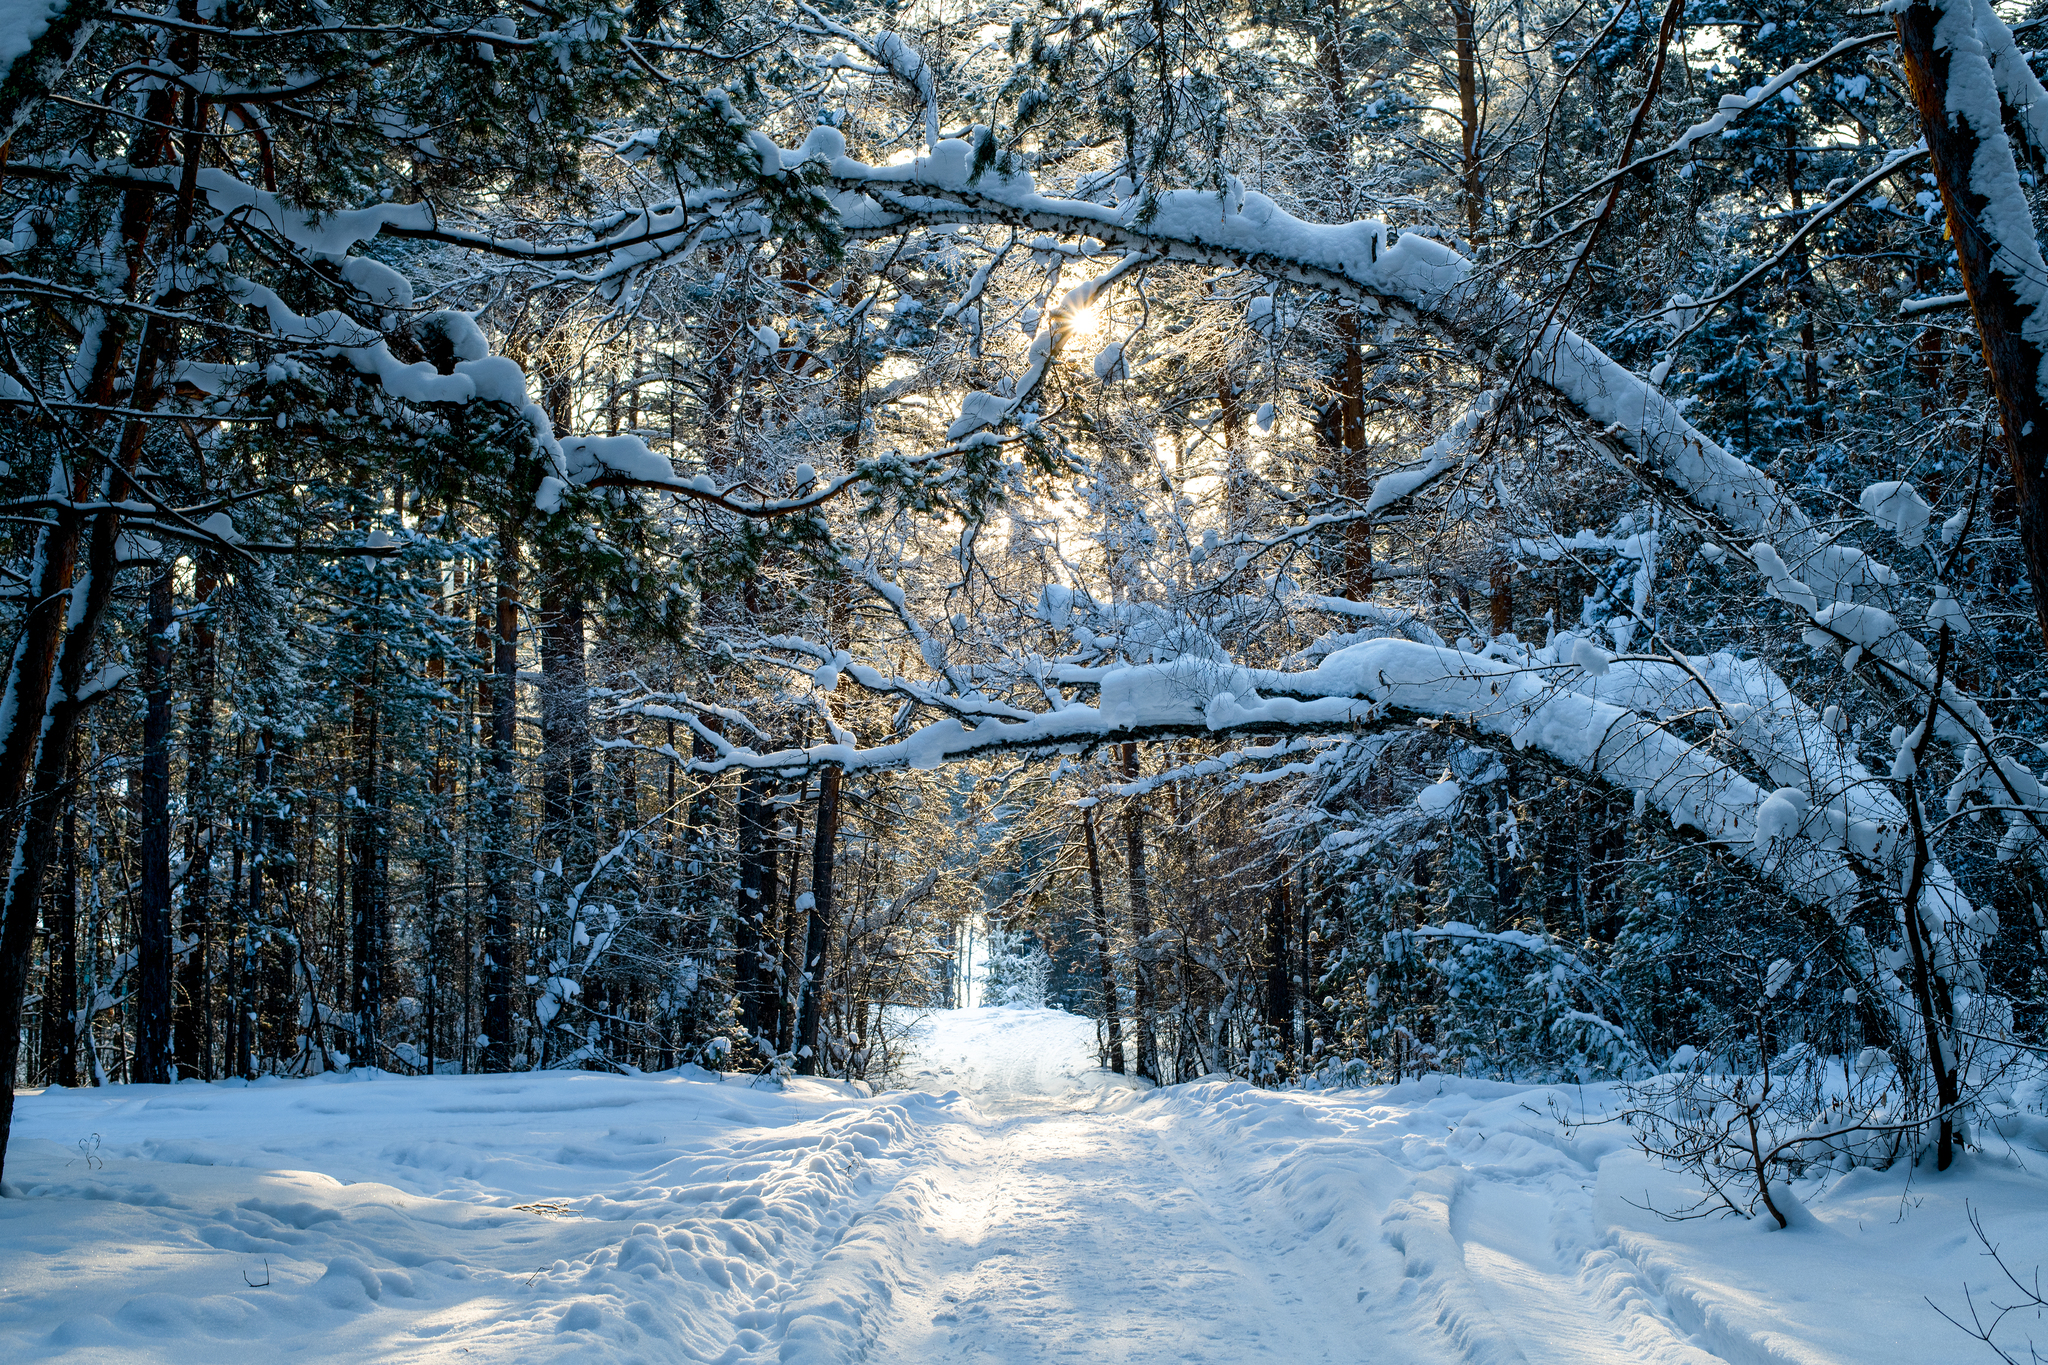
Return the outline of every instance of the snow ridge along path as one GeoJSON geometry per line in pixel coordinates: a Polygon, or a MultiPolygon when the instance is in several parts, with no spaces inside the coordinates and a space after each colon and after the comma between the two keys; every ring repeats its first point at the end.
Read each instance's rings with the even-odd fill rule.
{"type": "Polygon", "coordinates": [[[1435,1078],[1357,1092],[1270,1092],[1222,1079],[1156,1091],[1094,1069],[1093,1025],[1055,1011],[941,1012],[919,1026],[909,1092],[800,1080],[781,1091],[697,1070],[629,1078],[588,1073],[120,1087],[23,1095],[0,1213],[0,1360],[86,1362],[701,1362],[729,1365],[1024,1365],[1035,1362],[1371,1362],[1375,1365],[1913,1365],[1980,1358],[1922,1299],[1961,1311],[1966,1284],[1982,1299],[1998,1273],[1970,1239],[1963,1200],[1976,1204],[2016,1270],[2048,1262],[2048,1121],[2014,1120],[2011,1139],[1938,1178],[1903,1166],[1799,1188],[1815,1216],[1782,1233],[1735,1221],[1671,1223],[1644,1209],[1685,1203],[1686,1185],[1633,1152],[1618,1125],[1567,1126],[1563,1113],[1612,1103],[1607,1092],[1435,1078]]]}

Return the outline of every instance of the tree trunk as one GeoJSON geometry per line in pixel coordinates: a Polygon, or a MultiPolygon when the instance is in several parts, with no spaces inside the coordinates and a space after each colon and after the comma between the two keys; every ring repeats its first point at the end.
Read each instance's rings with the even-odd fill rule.
{"type": "Polygon", "coordinates": [[[808,914],[802,972],[802,1000],[796,1047],[799,1054],[798,1072],[805,1075],[817,1075],[824,1061],[821,1031],[825,960],[833,898],[833,881],[839,820],[840,770],[829,766],[821,772],[813,845],[812,904],[808,914]]]}
{"type": "Polygon", "coordinates": [[[1236,387],[1226,364],[1221,373],[1218,384],[1219,415],[1211,428],[1211,436],[1220,434],[1225,450],[1224,505],[1225,535],[1234,539],[1251,531],[1252,478],[1248,463],[1244,434],[1245,418],[1243,397],[1236,387]]]}
{"type": "Polygon", "coordinates": [[[513,1054],[513,979],[515,880],[513,851],[517,698],[518,545],[516,528],[508,522],[499,529],[493,646],[493,666],[488,695],[490,726],[490,782],[485,857],[484,988],[482,1069],[487,1072],[509,1071],[513,1054]]]}
{"type": "Polygon", "coordinates": [[[1112,928],[1107,913],[1096,833],[1093,818],[1093,806],[1083,808],[1082,830],[1088,863],[1093,913],[1093,930],[1096,943],[1096,963],[1100,981],[1103,1015],[1107,1037],[1107,1061],[1112,1072],[1120,1075],[1126,1072],[1119,997],[1114,971],[1111,935],[1112,928]]]}
{"type": "MultiPolygon", "coordinates": [[[[72,796],[68,776],[71,746],[89,697],[85,690],[87,670],[101,618],[112,594],[121,514],[111,511],[95,516],[83,578],[73,584],[68,605],[69,627],[62,640],[42,716],[41,743],[37,746],[29,799],[12,825],[13,857],[0,906],[0,1021],[0,1081],[0,1161],[11,1125],[22,1038],[20,1021],[44,877],[53,859],[62,812],[72,796]]],[[[113,479],[113,501],[126,496],[125,479],[113,479]]]]}
{"type": "Polygon", "coordinates": [[[269,825],[261,811],[261,803],[267,799],[271,772],[268,732],[259,737],[253,758],[251,780],[255,798],[249,812],[247,876],[240,890],[240,954],[236,974],[235,1062],[232,1069],[247,1080],[254,1080],[257,1074],[256,1041],[259,928],[263,903],[262,881],[269,825]]]}
{"type": "MultiPolygon", "coordinates": [[[[1342,351],[1335,396],[1336,480],[1339,495],[1356,510],[1364,508],[1371,491],[1365,418],[1365,374],[1362,347],[1364,322],[1356,305],[1343,304],[1339,306],[1338,329],[1342,351]]],[[[1368,521],[1354,520],[1344,523],[1341,557],[1341,579],[1347,597],[1360,602],[1370,595],[1374,581],[1373,527],[1368,521]]]]}
{"type": "Polygon", "coordinates": [[[174,1079],[172,1060],[173,968],[169,809],[170,782],[169,753],[171,727],[170,634],[173,623],[172,579],[167,563],[152,578],[148,593],[148,630],[144,653],[145,713],[139,781],[140,830],[136,1010],[136,1051],[133,1078],[144,1083],[166,1083],[174,1079]]]}
{"type": "Polygon", "coordinates": [[[1470,243],[1476,245],[1482,237],[1484,205],[1484,186],[1480,147],[1476,38],[1473,5],[1467,0],[1451,0],[1460,118],[1461,150],[1461,193],[1470,243]]]}
{"type": "Polygon", "coordinates": [[[1290,939],[1291,919],[1286,876],[1284,872],[1276,881],[1268,901],[1266,954],[1267,962],[1267,1021],[1280,1037],[1286,1050],[1292,1052],[1292,1024],[1295,1007],[1293,1000],[1290,939]]]}
{"type": "Polygon", "coordinates": [[[1298,993],[1299,1009],[1298,1044],[1305,1066],[1310,1057],[1314,1031],[1315,990],[1321,980],[1314,945],[1316,931],[1313,899],[1309,893],[1308,871],[1302,867],[1297,884],[1297,898],[1300,903],[1298,993]]]}
{"type": "Polygon", "coordinates": [[[1514,620],[1513,578],[1515,567],[1512,561],[1502,560],[1492,565],[1489,578],[1489,627],[1491,634],[1497,637],[1512,632],[1514,620]]]}
{"type": "Polygon", "coordinates": [[[2019,530],[2033,592],[2038,628],[2048,642],[2048,404],[2040,384],[2041,348],[2024,333],[2044,301],[2044,266],[2011,147],[2001,122],[1995,84],[1969,5],[1960,0],[1914,3],[1895,15],[1903,68],[1918,111],[1959,268],[1981,338],[1991,386],[1996,394],[2017,503],[2019,530]]]}
{"type": "MultiPolygon", "coordinates": [[[[1816,321],[1813,310],[1815,291],[1809,240],[1795,245],[1793,264],[1788,268],[1789,306],[1802,312],[1800,335],[1803,376],[1803,396],[1808,410],[1806,420],[1809,433],[1816,441],[1825,435],[1825,421],[1819,406],[1821,390],[1816,321]]],[[[1785,173],[1789,200],[1795,225],[1805,212],[1803,191],[1800,182],[1802,163],[1794,127],[1788,123],[1785,128],[1785,173]]]]}
{"type": "MultiPolygon", "coordinates": [[[[84,578],[73,583],[70,570],[79,522],[68,510],[58,512],[47,532],[38,532],[39,562],[32,563],[29,577],[50,590],[31,607],[0,695],[0,809],[10,813],[0,824],[0,845],[13,851],[0,906],[0,1100],[0,1164],[10,1132],[22,1038],[20,1024],[44,878],[56,847],[61,814],[72,793],[67,778],[72,740],[86,705],[86,668],[117,574],[116,552],[123,514],[115,508],[129,497],[128,475],[139,459],[145,422],[131,417],[121,430],[103,487],[108,509],[94,513],[84,578]],[[61,552],[62,565],[52,564],[52,551],[61,552]]],[[[171,360],[177,327],[164,317],[152,316],[144,328],[131,378],[128,402],[143,410],[156,402],[160,367],[171,360]]],[[[182,101],[184,133],[179,187],[170,238],[181,242],[192,218],[200,165],[199,101],[188,93],[182,101]]],[[[127,288],[132,292],[142,274],[135,266],[155,219],[155,197],[131,192],[122,224],[130,250],[127,288]]],[[[180,109],[173,85],[167,83],[148,103],[159,126],[180,109]]],[[[180,36],[171,46],[172,61],[189,70],[194,40],[180,36]]],[[[62,459],[50,477],[55,496],[70,497],[72,488],[62,459]]],[[[119,367],[118,332],[113,356],[100,359],[119,367]]]]}
{"type": "Polygon", "coordinates": [[[185,962],[174,1021],[174,1043],[180,1074],[213,1079],[212,980],[213,923],[212,908],[214,711],[217,674],[214,633],[207,610],[219,583],[211,553],[201,553],[196,570],[192,624],[190,707],[187,723],[187,765],[185,785],[188,816],[183,930],[194,944],[185,962]]]}
{"type": "Polygon", "coordinates": [[[387,940],[387,831],[381,804],[381,654],[371,641],[372,658],[357,690],[355,724],[355,800],[350,816],[347,843],[353,855],[351,895],[354,965],[350,1006],[356,1016],[355,1065],[377,1067],[381,1053],[380,1025],[387,940]]]}
{"type": "Polygon", "coordinates": [[[804,842],[803,822],[799,812],[792,821],[787,875],[781,878],[785,895],[776,942],[776,987],[774,1032],[777,1053],[791,1053],[797,1046],[797,1005],[804,974],[801,969],[801,945],[799,941],[804,925],[796,909],[796,887],[799,881],[799,868],[804,842]]]}
{"type": "MultiPolygon", "coordinates": [[[[1143,798],[1135,795],[1127,799],[1125,810],[1126,857],[1130,916],[1134,938],[1133,965],[1137,1075],[1157,1083],[1160,1077],[1155,1029],[1153,963],[1156,951],[1151,941],[1153,923],[1147,881],[1143,798]]],[[[1124,777],[1133,783],[1142,775],[1135,743],[1121,745],[1124,777]]]]}
{"type": "Polygon", "coordinates": [[[769,787],[763,779],[748,777],[741,785],[735,812],[738,838],[738,884],[735,901],[734,940],[734,986],[741,1028],[750,1037],[758,1039],[769,1030],[766,1016],[772,976],[763,960],[763,945],[767,938],[768,917],[773,908],[774,859],[768,837],[769,808],[764,797],[769,787]]]}
{"type": "Polygon", "coordinates": [[[542,773],[544,836],[559,854],[575,845],[589,814],[592,779],[591,744],[586,652],[585,604],[579,591],[558,591],[548,593],[542,604],[540,640],[543,679],[540,698],[543,748],[542,773]]]}
{"type": "Polygon", "coordinates": [[[77,942],[78,900],[76,816],[77,808],[78,746],[74,739],[67,774],[71,794],[65,805],[60,846],[61,884],[46,909],[45,934],[47,973],[43,1011],[45,1070],[52,1084],[71,1088],[79,1083],[77,942]]]}
{"type": "MultiPolygon", "coordinates": [[[[706,1045],[721,1031],[724,1000],[717,983],[716,927],[730,875],[720,861],[715,833],[719,818],[719,785],[704,782],[688,804],[683,870],[687,895],[682,912],[663,946],[669,961],[682,965],[675,978],[663,1032],[688,1059],[713,1064],[718,1059],[705,1053],[706,1045]]],[[[709,741],[699,736],[692,745],[694,759],[711,760],[716,752],[709,741]]],[[[714,729],[720,722],[712,717],[706,724],[714,729]]]]}

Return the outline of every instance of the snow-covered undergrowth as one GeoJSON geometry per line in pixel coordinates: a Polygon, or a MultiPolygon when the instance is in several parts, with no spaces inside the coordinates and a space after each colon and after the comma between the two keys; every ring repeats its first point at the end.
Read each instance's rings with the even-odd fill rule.
{"type": "Polygon", "coordinates": [[[1941,1175],[1905,1164],[1795,1185],[1806,1212],[1783,1231],[1770,1219],[1666,1219],[1698,1201],[1699,1186],[1643,1157],[1620,1125],[1560,1123],[1560,1116],[1604,1112],[1620,1100],[1613,1087],[1540,1088],[1437,1077],[1369,1090],[1312,1094],[1261,1091],[1239,1082],[1204,1083],[1151,1095],[1133,1117],[1182,1134],[1232,1174],[1219,1196],[1241,1206],[1283,1210],[1303,1241],[1326,1250],[1333,1272],[1354,1282],[1358,1300],[1420,1335],[1436,1329],[1445,1358],[1478,1362],[1740,1362],[1751,1365],[1992,1360],[1992,1356],[1940,1317],[1925,1299],[1962,1315],[1966,1285],[1979,1300],[2016,1298],[1971,1233],[1965,1203],[1978,1209],[2010,1265],[2026,1273],[2048,1260],[2048,1152],[2006,1141],[1941,1175]]]}
{"type": "Polygon", "coordinates": [[[1970,1234],[1967,1202],[2022,1275],[2048,1260],[2048,1125],[2017,1119],[1942,1176],[1904,1163],[1795,1186],[1806,1213],[1781,1232],[1768,1219],[1668,1221],[1698,1190],[1639,1154],[1620,1124],[1571,1122],[1622,1103],[1611,1088],[1529,1087],[1440,1077],[1354,1092],[1271,1092],[1220,1079],[1157,1091],[1095,1070],[1093,1025],[1051,1010],[982,1009],[937,1014],[923,1024],[904,1078],[925,1090],[881,1094],[801,1079],[782,1092],[700,1072],[638,1077],[585,1074],[113,1088],[24,1095],[0,1218],[0,1360],[18,1361],[638,1361],[803,1362],[1250,1361],[1600,1365],[1873,1365],[1992,1359],[1923,1301],[1964,1312],[1964,1290],[2000,1299],[2001,1275],[1970,1234]]]}

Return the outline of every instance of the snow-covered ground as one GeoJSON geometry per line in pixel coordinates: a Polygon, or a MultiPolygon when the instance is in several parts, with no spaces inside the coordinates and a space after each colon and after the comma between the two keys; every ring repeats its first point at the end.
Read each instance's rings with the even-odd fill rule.
{"type": "MultiPolygon", "coordinates": [[[[1272,1093],[1221,1080],[1158,1091],[1093,1070],[1093,1026],[1056,1012],[983,1009],[934,1015],[920,1030],[908,1090],[870,1097],[847,1085],[798,1081],[782,1092],[700,1072],[636,1078],[575,1074],[132,1087],[24,1095],[0,1210],[0,1359],[10,1362],[545,1361],[1022,1365],[1026,1362],[1407,1362],[1863,1364],[1992,1360],[1924,1302],[1962,1312],[1964,1284],[1998,1299],[1998,1273],[1969,1235],[1968,1199],[2019,1271],[2048,1261],[2048,1153],[2025,1144],[1965,1158],[1954,1172],[1858,1172],[1808,1196],[1815,1218],[1782,1232],[1730,1221],[1666,1222],[1640,1205],[1676,1206],[1685,1185],[1635,1154],[1616,1126],[1562,1128],[1555,1112],[1598,1095],[1449,1079],[1337,1094],[1272,1093]]],[[[2048,1330],[2031,1318],[2007,1325],[2016,1344],[2048,1330]]]]}

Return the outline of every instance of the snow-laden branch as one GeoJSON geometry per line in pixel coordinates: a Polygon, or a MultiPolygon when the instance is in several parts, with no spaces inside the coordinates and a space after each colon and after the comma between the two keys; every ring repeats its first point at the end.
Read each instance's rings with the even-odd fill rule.
{"type": "Polygon", "coordinates": [[[1073,751],[1136,739],[1334,731],[1418,720],[1452,721],[1581,771],[1606,784],[1637,793],[1681,827],[1749,862],[1799,898],[1843,915],[1858,902],[1859,882],[1846,853],[1876,861],[1889,859],[1902,837],[1902,825],[1867,820],[1845,808],[1828,807],[1788,828],[1769,803],[1776,797],[1722,757],[1633,708],[1560,682],[1575,671],[1569,666],[1527,666],[1395,638],[1354,644],[1301,671],[1252,670],[1198,656],[1107,670],[1100,676],[1096,706],[1075,705],[1017,720],[990,719],[970,727],[955,717],[934,721],[893,742],[866,746],[838,743],[764,752],[716,742],[717,753],[685,765],[704,775],[736,770],[795,775],[831,764],[847,771],[931,768],[994,752],[1073,751]]]}

